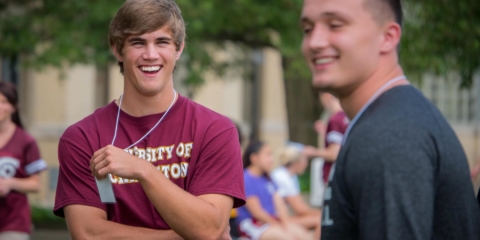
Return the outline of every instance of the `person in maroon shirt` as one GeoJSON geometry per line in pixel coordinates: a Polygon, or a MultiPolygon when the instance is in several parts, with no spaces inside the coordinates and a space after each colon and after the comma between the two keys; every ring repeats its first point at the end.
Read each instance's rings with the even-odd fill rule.
{"type": "Polygon", "coordinates": [[[241,155],[238,132],[231,120],[200,105],[176,93],[173,87],[173,71],[184,47],[185,27],[180,11],[173,0],[127,0],[119,10],[110,24],[109,41],[124,77],[124,92],[121,97],[68,128],[60,139],[59,152],[60,167],[54,213],[65,218],[71,235],[75,239],[210,239],[229,238],[228,220],[231,209],[245,204],[241,155]],[[106,204],[102,202],[95,179],[112,183],[116,204],[106,204]]]}
{"type": "Polygon", "coordinates": [[[17,91],[14,85],[8,82],[0,82],[0,240],[6,240],[29,239],[29,235],[31,231],[31,223],[30,208],[26,194],[32,192],[38,191],[40,187],[40,172],[46,169],[47,165],[45,161],[41,159],[39,150],[36,141],[27,132],[23,130],[17,107],[18,97],[17,91]]]}
{"type": "Polygon", "coordinates": [[[329,112],[330,116],[326,128],[324,126],[320,121],[317,121],[315,127],[317,132],[325,137],[325,148],[321,149],[314,149],[311,147],[307,146],[307,150],[310,155],[323,158],[325,162],[323,166],[323,180],[325,184],[328,183],[328,179],[331,168],[337,157],[340,150],[344,135],[349,123],[349,121],[342,108],[338,99],[330,93],[324,92],[320,92],[320,100],[324,108],[329,112]]]}

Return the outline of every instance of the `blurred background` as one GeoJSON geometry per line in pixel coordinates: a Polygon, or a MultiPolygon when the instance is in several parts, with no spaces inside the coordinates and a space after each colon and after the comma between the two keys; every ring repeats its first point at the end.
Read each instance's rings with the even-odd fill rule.
{"type": "MultiPolygon", "coordinates": [[[[239,124],[245,139],[262,138],[274,148],[282,146],[287,140],[318,146],[319,140],[313,126],[315,121],[324,116],[316,94],[311,85],[310,74],[300,52],[302,33],[298,24],[302,4],[302,0],[177,0],[187,26],[186,48],[175,73],[175,88],[182,94],[230,118],[239,124]]],[[[30,196],[31,203],[41,209],[53,207],[58,170],[57,147],[58,141],[65,128],[118,97],[123,91],[123,78],[109,49],[107,36],[109,23],[124,0],[99,1],[95,0],[0,0],[0,80],[14,82],[20,90],[20,109],[27,131],[37,139],[43,157],[49,164],[49,170],[42,174],[43,186],[41,192],[30,196]]],[[[480,73],[480,2],[476,0],[449,1],[445,0],[404,0],[405,23],[400,52],[401,62],[408,77],[443,113],[454,128],[463,146],[472,167],[480,156],[480,73]]],[[[302,179],[302,188],[308,192],[308,174],[302,179]]],[[[475,183],[476,190],[480,184],[480,177],[475,183]]]]}

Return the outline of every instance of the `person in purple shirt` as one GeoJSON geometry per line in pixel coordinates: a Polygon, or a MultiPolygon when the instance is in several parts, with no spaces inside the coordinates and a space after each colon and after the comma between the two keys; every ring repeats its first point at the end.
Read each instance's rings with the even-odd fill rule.
{"type": "Polygon", "coordinates": [[[244,175],[246,199],[246,205],[238,209],[238,215],[236,219],[240,233],[244,236],[254,240],[260,239],[261,240],[273,239],[277,240],[288,239],[313,239],[313,234],[310,234],[300,226],[294,223],[289,219],[287,207],[281,196],[277,193],[277,187],[271,179],[268,173],[273,169],[273,159],[270,147],[261,141],[256,141],[249,144],[245,151],[243,156],[244,168],[244,175]]]}
{"type": "Polygon", "coordinates": [[[60,165],[54,212],[58,216],[65,217],[72,239],[211,239],[230,238],[228,223],[231,208],[242,206],[245,202],[240,146],[237,131],[231,120],[176,93],[173,82],[173,72],[184,47],[185,25],[179,8],[173,0],[127,0],[116,14],[110,25],[109,42],[124,77],[124,91],[122,96],[68,128],[60,139],[58,151],[60,165]],[[108,184],[112,185],[116,204],[107,204],[100,197],[109,191],[108,184]],[[96,180],[100,183],[97,189],[96,180]]]}

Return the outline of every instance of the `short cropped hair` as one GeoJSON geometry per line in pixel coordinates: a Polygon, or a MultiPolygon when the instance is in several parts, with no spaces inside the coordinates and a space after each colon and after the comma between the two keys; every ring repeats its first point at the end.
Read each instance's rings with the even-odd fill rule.
{"type": "Polygon", "coordinates": [[[403,25],[403,13],[401,0],[365,0],[365,6],[369,9],[373,11],[373,15],[376,20],[382,23],[386,20],[392,17],[393,17],[398,24],[402,27],[403,25]]]}
{"type": "MultiPolygon", "coordinates": [[[[154,31],[162,27],[168,26],[171,32],[175,46],[177,51],[179,51],[185,38],[185,24],[178,6],[174,0],[127,0],[118,11],[110,23],[109,32],[109,43],[111,47],[114,47],[118,54],[123,55],[123,50],[126,38],[132,35],[140,35],[154,31]]],[[[120,70],[123,74],[124,69],[122,62],[119,62],[120,70]]]]}

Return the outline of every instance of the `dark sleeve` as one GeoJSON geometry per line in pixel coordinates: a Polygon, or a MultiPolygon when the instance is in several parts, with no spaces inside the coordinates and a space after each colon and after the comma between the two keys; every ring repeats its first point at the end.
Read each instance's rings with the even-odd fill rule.
{"type": "Polygon", "coordinates": [[[345,173],[345,182],[357,220],[360,239],[386,239],[390,240],[419,239],[431,239],[434,213],[434,179],[436,164],[435,160],[436,148],[433,140],[426,134],[411,131],[401,132],[390,131],[376,134],[370,134],[361,140],[352,144],[346,164],[345,173]]]}
{"type": "Polygon", "coordinates": [[[58,155],[60,167],[56,192],[54,211],[55,215],[62,217],[64,217],[63,207],[73,204],[78,204],[91,206],[106,210],[106,206],[101,203],[96,185],[95,180],[91,173],[89,166],[91,155],[84,149],[69,142],[60,139],[58,150],[58,155]]]}
{"type": "Polygon", "coordinates": [[[239,207],[245,204],[245,195],[243,173],[240,146],[238,139],[238,134],[232,123],[231,127],[215,135],[205,137],[207,141],[202,148],[194,167],[192,180],[190,185],[188,191],[194,195],[213,194],[222,194],[230,196],[234,198],[234,207],[239,207]]]}

